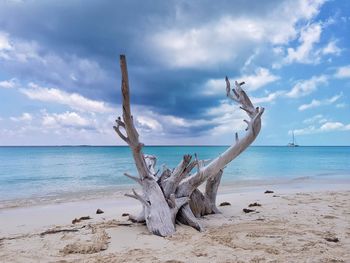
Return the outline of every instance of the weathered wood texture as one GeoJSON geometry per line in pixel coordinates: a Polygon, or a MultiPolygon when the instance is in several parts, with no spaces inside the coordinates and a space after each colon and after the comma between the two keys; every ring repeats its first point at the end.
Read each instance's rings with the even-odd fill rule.
{"type": "Polygon", "coordinates": [[[208,214],[219,213],[216,203],[216,198],[218,189],[225,166],[235,158],[249,146],[259,134],[261,127],[261,117],[265,108],[254,107],[248,96],[241,87],[245,83],[239,83],[235,82],[235,87],[231,91],[230,82],[226,76],[226,92],[227,96],[239,104],[241,109],[247,113],[249,120],[244,120],[247,124],[246,133],[240,140],[236,132],[236,139],[234,144],[216,158],[206,163],[202,160],[198,160],[196,153],[193,161],[191,155],[185,155],[179,164],[172,170],[165,167],[159,176],[155,171],[156,161],[155,156],[145,154],[141,151],[144,145],[139,141],[139,135],[136,129],[131,111],[128,75],[126,60],[125,55],[120,55],[120,62],[122,81],[121,89],[122,95],[122,107],[123,111],[122,118],[118,117],[114,129],[121,139],[125,141],[130,147],[136,167],[138,172],[138,176],[124,174],[141,185],[142,194],[137,193],[133,188],[133,194],[126,194],[126,196],[131,197],[141,202],[143,209],[139,216],[130,215],[129,219],[134,222],[145,222],[150,232],[160,236],[171,236],[175,231],[176,222],[180,222],[191,226],[200,231],[204,230],[197,218],[208,214]],[[207,183],[203,194],[198,188],[202,183],[207,183]],[[196,166],[196,172],[191,172],[196,166]]]}

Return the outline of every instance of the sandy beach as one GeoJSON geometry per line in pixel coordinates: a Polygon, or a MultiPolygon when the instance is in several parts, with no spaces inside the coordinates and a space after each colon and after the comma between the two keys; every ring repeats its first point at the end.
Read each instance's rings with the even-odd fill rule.
{"type": "Polygon", "coordinates": [[[121,196],[108,197],[70,202],[0,209],[1,230],[0,235],[0,254],[1,262],[350,262],[350,197],[349,184],[328,184],[316,185],[298,182],[290,185],[273,185],[235,188],[231,186],[224,186],[218,198],[218,203],[228,202],[232,205],[220,206],[221,214],[211,215],[202,218],[201,222],[205,228],[205,232],[199,232],[187,226],[178,225],[176,234],[167,239],[149,234],[144,225],[130,223],[122,213],[136,213],[140,208],[137,202],[121,196]],[[91,218],[72,225],[71,220],[89,215],[91,218]],[[104,214],[96,214],[97,208],[103,209],[104,214]],[[244,213],[244,208],[252,209],[254,212],[244,213]],[[265,190],[271,190],[275,193],[265,194],[265,190]],[[248,207],[254,203],[262,205],[248,207]]]}
{"type": "Polygon", "coordinates": [[[98,1],[68,0],[58,1],[0,0],[0,263],[300,263],[350,263],[350,1],[316,0],[288,0],[148,1],[112,0],[98,1]]]}

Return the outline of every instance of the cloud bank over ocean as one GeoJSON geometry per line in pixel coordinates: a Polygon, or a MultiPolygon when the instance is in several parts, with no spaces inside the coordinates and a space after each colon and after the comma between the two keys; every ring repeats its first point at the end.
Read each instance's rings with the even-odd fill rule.
{"type": "Polygon", "coordinates": [[[233,138],[234,132],[244,130],[243,115],[225,97],[224,76],[246,82],[246,89],[255,102],[266,108],[262,133],[256,144],[261,145],[284,145],[288,142],[291,130],[295,130],[299,143],[306,145],[345,145],[350,141],[349,128],[350,123],[349,110],[350,81],[349,66],[349,42],[350,4],[343,1],[216,1],[151,1],[67,1],[42,3],[24,0],[20,1],[4,1],[0,3],[0,94],[2,101],[0,108],[0,145],[121,144],[114,134],[112,127],[113,121],[120,113],[120,79],[118,57],[121,52],[127,54],[134,112],[143,141],[147,144],[228,144],[233,138]]]}

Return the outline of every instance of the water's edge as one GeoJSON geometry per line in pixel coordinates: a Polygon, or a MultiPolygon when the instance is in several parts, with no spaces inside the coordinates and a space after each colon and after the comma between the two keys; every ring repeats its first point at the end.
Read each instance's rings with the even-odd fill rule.
{"type": "MultiPolygon", "coordinates": [[[[327,190],[331,185],[333,189],[338,189],[346,190],[350,189],[350,179],[336,179],[324,178],[320,179],[310,176],[284,180],[279,179],[271,180],[247,180],[223,182],[219,188],[218,194],[241,193],[259,189],[261,191],[271,189],[306,190],[310,191],[327,190]]],[[[61,193],[54,195],[49,195],[42,197],[23,198],[6,200],[0,200],[0,210],[5,209],[55,204],[84,201],[103,199],[118,199],[123,198],[125,194],[131,191],[131,189],[141,190],[138,185],[132,185],[113,186],[98,190],[80,191],[76,191],[61,193]]],[[[202,191],[204,186],[199,186],[202,191]]]]}
{"type": "MultiPolygon", "coordinates": [[[[100,198],[106,196],[120,196],[133,187],[131,180],[122,175],[125,172],[137,174],[129,148],[124,146],[110,147],[97,146],[51,147],[0,147],[0,207],[18,206],[94,198],[100,198]]],[[[341,180],[346,181],[350,179],[350,147],[275,147],[251,146],[236,159],[225,168],[222,182],[222,186],[228,186],[232,188],[276,184],[285,184],[297,182],[333,182],[341,180]]],[[[158,156],[158,168],[162,169],[162,164],[167,164],[169,168],[175,167],[182,158],[183,154],[192,153],[197,153],[200,159],[213,159],[227,148],[227,146],[149,146],[144,148],[144,152],[158,156]]]]}

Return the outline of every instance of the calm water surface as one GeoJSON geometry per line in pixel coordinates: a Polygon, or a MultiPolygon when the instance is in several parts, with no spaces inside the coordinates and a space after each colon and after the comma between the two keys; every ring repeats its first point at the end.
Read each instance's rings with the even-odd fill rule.
{"type": "MultiPolygon", "coordinates": [[[[134,183],[122,175],[125,171],[135,175],[136,173],[130,151],[128,147],[0,147],[0,201],[22,198],[40,197],[59,194],[93,190],[134,183]]],[[[223,180],[227,182],[238,180],[262,180],[289,179],[310,176],[317,178],[341,178],[350,179],[350,147],[298,147],[294,148],[282,147],[251,147],[225,168],[223,180]]],[[[145,148],[144,152],[156,155],[158,159],[158,166],[165,164],[171,168],[177,165],[183,154],[192,153],[197,153],[200,159],[212,159],[225,150],[227,146],[216,146],[212,147],[204,146],[154,146],[145,148]]]]}

